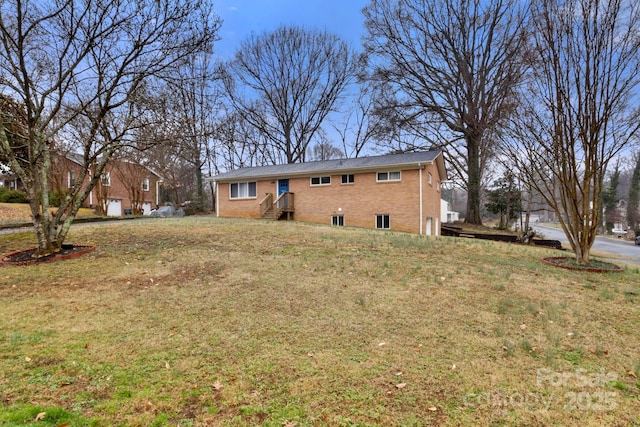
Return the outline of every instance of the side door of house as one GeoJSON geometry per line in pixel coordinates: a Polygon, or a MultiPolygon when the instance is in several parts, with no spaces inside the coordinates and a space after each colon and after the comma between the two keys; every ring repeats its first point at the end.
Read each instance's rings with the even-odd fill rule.
{"type": "Polygon", "coordinates": [[[290,191],[289,190],[289,179],[279,179],[278,182],[278,198],[282,193],[290,191]]]}
{"type": "MultiPolygon", "coordinates": [[[[278,179],[278,198],[284,193],[289,192],[289,179],[278,179]]],[[[284,208],[288,207],[288,195],[285,195],[282,200],[281,199],[278,203],[278,208],[284,208]]]]}

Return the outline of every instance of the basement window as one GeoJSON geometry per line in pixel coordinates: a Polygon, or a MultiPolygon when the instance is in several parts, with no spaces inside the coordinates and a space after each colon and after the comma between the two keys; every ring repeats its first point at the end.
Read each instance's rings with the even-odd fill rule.
{"type": "Polygon", "coordinates": [[[390,229],[390,215],[388,214],[379,214],[377,215],[376,216],[376,228],[379,229],[390,229]]]}
{"type": "Polygon", "coordinates": [[[344,216],[342,215],[334,215],[330,218],[332,218],[332,225],[337,226],[344,226],[344,216]]]}

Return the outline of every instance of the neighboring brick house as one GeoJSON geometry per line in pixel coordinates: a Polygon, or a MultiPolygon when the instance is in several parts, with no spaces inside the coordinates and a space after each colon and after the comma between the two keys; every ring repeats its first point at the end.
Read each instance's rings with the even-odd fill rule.
{"type": "Polygon", "coordinates": [[[22,190],[23,188],[21,181],[19,180],[17,176],[9,172],[4,172],[0,171],[0,187],[4,187],[10,190],[22,190]]]}
{"type": "MultiPolygon", "coordinates": [[[[100,180],[83,203],[83,207],[94,208],[100,213],[110,216],[120,216],[128,214],[147,214],[159,204],[158,185],[162,181],[159,175],[148,168],[132,162],[113,159],[108,163],[103,172],[100,180]]],[[[73,186],[78,178],[82,176],[83,161],[77,154],[68,154],[64,156],[56,156],[53,160],[49,179],[52,190],[63,193],[73,186]]]]}
{"type": "Polygon", "coordinates": [[[236,169],[210,178],[216,185],[216,215],[222,217],[292,219],[301,221],[371,228],[389,229],[429,235],[439,235],[441,219],[441,182],[447,179],[445,165],[441,151],[429,151],[356,158],[236,169]]]}

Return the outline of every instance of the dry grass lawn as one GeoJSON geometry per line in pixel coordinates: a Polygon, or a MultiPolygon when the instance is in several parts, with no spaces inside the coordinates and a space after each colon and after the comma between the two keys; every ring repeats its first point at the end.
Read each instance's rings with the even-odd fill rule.
{"type": "MultiPolygon", "coordinates": [[[[0,203],[0,225],[9,225],[19,223],[30,222],[30,209],[28,204],[4,203],[0,203]]],[[[77,217],[86,217],[95,216],[94,209],[81,208],[78,213],[77,217]]],[[[50,210],[54,211],[55,207],[50,210]]]]}
{"type": "MultiPolygon", "coordinates": [[[[551,250],[483,241],[415,236],[406,234],[295,223],[189,217],[181,219],[151,219],[73,227],[68,242],[97,245],[96,251],[78,259],[49,264],[0,268],[0,425],[68,426],[248,426],[500,425],[557,426],[640,425],[640,272],[632,267],[619,274],[597,274],[566,271],[542,265],[539,258],[553,254],[551,250]]],[[[31,233],[0,235],[0,254],[34,246],[31,233]]]]}

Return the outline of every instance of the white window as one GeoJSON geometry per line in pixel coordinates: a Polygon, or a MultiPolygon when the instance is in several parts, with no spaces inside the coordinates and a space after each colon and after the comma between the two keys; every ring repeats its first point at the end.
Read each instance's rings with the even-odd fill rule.
{"type": "Polygon", "coordinates": [[[432,185],[432,174],[429,172],[427,176],[428,184],[431,185],[432,185]]]}
{"type": "Polygon", "coordinates": [[[312,186],[325,185],[330,185],[331,183],[331,176],[323,176],[319,177],[311,177],[311,184],[312,186]]]}
{"type": "Polygon", "coordinates": [[[150,184],[149,179],[150,178],[144,178],[142,181],[142,191],[149,191],[150,184]]]}
{"type": "Polygon", "coordinates": [[[104,186],[109,186],[111,185],[110,178],[110,172],[103,172],[101,176],[101,185],[104,186]]]}
{"type": "Polygon", "coordinates": [[[257,186],[256,182],[243,182],[239,183],[230,183],[230,198],[234,199],[237,198],[255,198],[257,194],[256,190],[257,186]]]}
{"type": "Polygon", "coordinates": [[[381,229],[390,229],[390,215],[388,214],[379,214],[377,215],[376,216],[376,228],[381,229]]]}
{"type": "Polygon", "coordinates": [[[355,178],[353,174],[343,174],[341,178],[341,183],[344,184],[352,184],[355,182],[355,178]]]}
{"type": "Polygon", "coordinates": [[[75,184],[75,175],[74,171],[68,171],[67,175],[68,183],[67,181],[68,187],[68,188],[72,188],[75,184]]]}
{"type": "Polygon", "coordinates": [[[377,175],[377,180],[378,182],[385,181],[400,181],[401,177],[400,171],[391,171],[389,172],[378,172],[377,175]]]}
{"type": "Polygon", "coordinates": [[[344,226],[344,216],[342,215],[333,215],[332,218],[332,225],[337,226],[344,226]]]}

